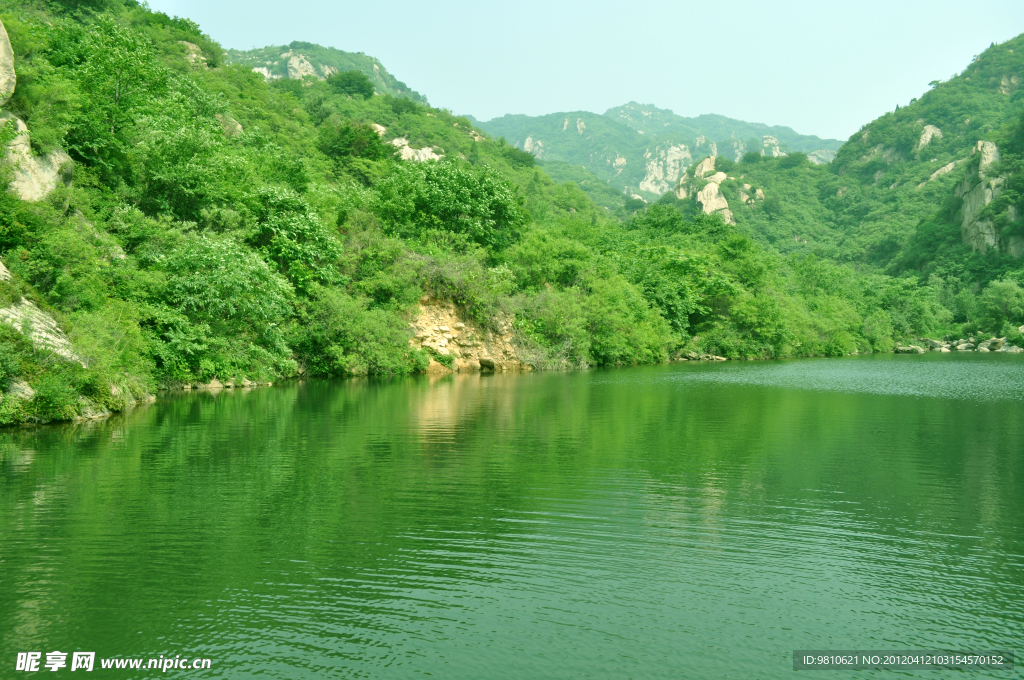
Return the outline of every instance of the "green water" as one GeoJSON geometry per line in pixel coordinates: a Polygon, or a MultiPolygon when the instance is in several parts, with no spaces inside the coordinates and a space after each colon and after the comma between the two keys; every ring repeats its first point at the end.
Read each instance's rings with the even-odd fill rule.
{"type": "MultiPolygon", "coordinates": [[[[102,657],[204,656],[213,660],[210,671],[168,671],[168,675],[223,678],[791,678],[793,649],[1024,649],[1024,360],[1004,355],[924,355],[760,363],[692,364],[561,374],[459,376],[433,380],[311,382],[267,389],[169,397],[104,423],[0,431],[0,677],[30,677],[13,671],[18,651],[88,650],[102,657]]],[[[157,671],[100,671],[92,677],[153,677],[157,671]]],[[[852,677],[852,672],[801,671],[799,677],[852,677]]],[[[973,677],[1021,677],[1018,671],[969,674],[973,677]]],[[[920,677],[950,677],[952,672],[920,671],[920,677]]],[[[892,676],[892,672],[864,671],[858,677],[892,676]]]]}

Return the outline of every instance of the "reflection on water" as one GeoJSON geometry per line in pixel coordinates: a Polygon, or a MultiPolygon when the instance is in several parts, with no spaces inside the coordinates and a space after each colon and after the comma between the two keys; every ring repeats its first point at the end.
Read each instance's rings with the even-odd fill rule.
{"type": "Polygon", "coordinates": [[[19,651],[88,650],[103,656],[202,655],[215,661],[203,677],[595,677],[789,677],[792,649],[1012,648],[1024,637],[1024,375],[1017,357],[975,355],[671,366],[567,374],[477,375],[428,380],[310,382],[270,389],[170,397],[107,423],[4,431],[0,438],[0,669],[19,651]]]}

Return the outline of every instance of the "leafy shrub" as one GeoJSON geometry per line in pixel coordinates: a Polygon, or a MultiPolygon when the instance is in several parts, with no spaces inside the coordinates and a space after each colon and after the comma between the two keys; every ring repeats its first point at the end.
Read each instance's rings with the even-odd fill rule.
{"type": "Polygon", "coordinates": [[[799,168],[809,163],[808,158],[806,154],[798,152],[794,152],[778,159],[778,164],[780,168],[787,169],[799,168]]]}
{"type": "Polygon", "coordinates": [[[270,187],[258,191],[256,195],[258,203],[258,223],[249,243],[256,248],[299,288],[304,290],[311,282],[330,283],[338,281],[337,261],[341,254],[341,245],[336,238],[325,226],[304,200],[290,190],[270,187]]]}
{"type": "Polygon", "coordinates": [[[395,115],[413,114],[419,111],[419,106],[412,100],[402,97],[395,97],[386,93],[383,100],[395,115]]]}
{"type": "Polygon", "coordinates": [[[450,370],[454,367],[454,355],[450,354],[443,354],[439,351],[433,348],[428,348],[426,350],[433,359],[450,370]]]}
{"type": "Polygon", "coordinates": [[[396,153],[396,148],[383,142],[380,136],[374,129],[367,125],[350,121],[327,123],[319,128],[318,139],[318,147],[327,156],[337,160],[343,160],[355,157],[376,160],[381,160],[394,157],[396,153]]]}
{"type": "Polygon", "coordinates": [[[151,311],[148,325],[156,332],[160,345],[155,350],[159,366],[165,374],[179,380],[244,375],[256,377],[276,372],[287,374],[291,370],[290,352],[284,342],[281,326],[291,310],[292,287],[284,278],[273,272],[255,253],[236,241],[223,236],[203,234],[189,236],[162,261],[167,280],[157,298],[170,309],[151,311]]]}
{"type": "Polygon", "coordinates": [[[415,373],[425,370],[428,360],[422,351],[409,346],[410,333],[406,324],[394,313],[380,309],[368,309],[367,301],[354,298],[339,290],[316,286],[309,297],[298,306],[298,321],[291,333],[290,339],[298,357],[311,376],[384,374],[389,375],[415,373]]]}
{"type": "Polygon", "coordinates": [[[410,163],[396,164],[392,173],[377,185],[377,199],[374,210],[388,231],[406,237],[426,236],[433,231],[464,236],[477,244],[497,250],[503,249],[518,239],[525,219],[512,186],[494,170],[486,166],[475,168],[466,163],[446,159],[440,162],[410,163]]]}
{"type": "Polygon", "coordinates": [[[341,94],[368,99],[374,95],[374,87],[372,82],[363,72],[356,70],[351,70],[332,74],[327,79],[328,85],[335,91],[341,94]]]}
{"type": "Polygon", "coordinates": [[[984,319],[987,327],[996,330],[1008,323],[1012,325],[1024,323],[1024,290],[1013,280],[998,280],[989,284],[981,294],[979,302],[984,314],[984,319]]]}
{"type": "Polygon", "coordinates": [[[112,18],[100,15],[87,31],[74,24],[62,23],[53,31],[50,46],[50,60],[55,66],[64,67],[78,90],[85,98],[81,106],[75,108],[67,139],[69,150],[79,158],[101,167],[106,172],[126,173],[129,167],[125,158],[131,145],[128,133],[134,125],[137,116],[158,96],[166,92],[168,84],[166,71],[158,64],[151,42],[140,34],[120,25],[112,18]]]}

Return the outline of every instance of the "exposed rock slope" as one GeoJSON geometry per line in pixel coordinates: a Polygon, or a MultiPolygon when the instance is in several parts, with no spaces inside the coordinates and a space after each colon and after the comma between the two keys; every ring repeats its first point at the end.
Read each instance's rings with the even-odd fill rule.
{"type": "MultiPolygon", "coordinates": [[[[415,335],[410,344],[415,347],[423,347],[444,357],[451,356],[453,369],[457,371],[504,370],[529,370],[529,366],[523,363],[508,319],[497,319],[497,330],[485,329],[475,322],[461,318],[456,307],[451,302],[427,298],[420,301],[416,318],[410,325],[415,335]]],[[[430,371],[439,372],[449,370],[433,359],[430,371]]]]}

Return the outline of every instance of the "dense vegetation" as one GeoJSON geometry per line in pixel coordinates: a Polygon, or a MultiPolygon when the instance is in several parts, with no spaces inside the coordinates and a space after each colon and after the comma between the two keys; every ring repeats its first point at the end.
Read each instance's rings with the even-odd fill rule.
{"type": "Polygon", "coordinates": [[[36,390],[36,399],[0,401],[2,422],[75,417],[88,401],[114,410],[146,390],[212,380],[269,380],[298,375],[402,374],[423,371],[430,357],[409,345],[408,315],[424,294],[455,302],[465,316],[487,326],[510,318],[529,362],[542,368],[658,362],[692,352],[739,358],[829,355],[892,350],[895,341],[962,330],[956,322],[997,330],[1019,319],[1020,270],[1000,270],[1000,283],[972,292],[970,315],[945,278],[906,269],[892,277],[864,258],[846,257],[840,239],[832,250],[790,252],[771,244],[815,223],[796,186],[838,179],[800,157],[742,162],[727,172],[755,178],[775,195],[729,225],[671,197],[648,207],[638,200],[614,213],[595,204],[576,182],[557,183],[525,152],[479,135],[469,120],[404,97],[380,93],[362,70],[341,71],[328,78],[266,80],[246,65],[227,63],[220,47],[191,23],[118,0],[75,11],[41,1],[0,4],[0,15],[14,46],[19,85],[4,110],[26,121],[38,153],[60,146],[75,160],[74,183],[33,204],[0,194],[0,257],[15,276],[2,290],[9,305],[23,295],[58,318],[86,366],[61,360],[0,325],[0,389],[22,379],[36,390]],[[401,161],[389,140],[400,138],[444,156],[441,161],[401,161]]]}
{"type": "MultiPolygon", "coordinates": [[[[1024,284],[1024,263],[1007,251],[1011,237],[1024,235],[1021,161],[1024,148],[1024,90],[1020,86],[1024,68],[1024,35],[985,50],[961,73],[944,82],[933,82],[930,92],[864,126],[839,151],[834,162],[826,166],[812,164],[800,153],[774,159],[748,153],[737,163],[720,157],[715,167],[729,175],[720,187],[735,215],[738,230],[780,252],[852,264],[860,271],[876,271],[910,279],[932,289],[963,337],[978,332],[1015,335],[1024,313],[996,313],[995,307],[1014,308],[1020,302],[994,301],[997,289],[1006,300],[1020,300],[1019,286],[1024,284]],[[978,168],[979,156],[976,146],[980,139],[996,143],[1003,159],[988,171],[990,176],[1006,178],[997,197],[980,215],[995,222],[1000,242],[998,247],[976,252],[964,243],[961,228],[963,202],[956,188],[978,168]],[[744,183],[765,193],[766,201],[741,202],[740,195],[744,183]]],[[[667,195],[663,200],[690,212],[698,209],[692,197],[682,203],[667,195]]]]}

